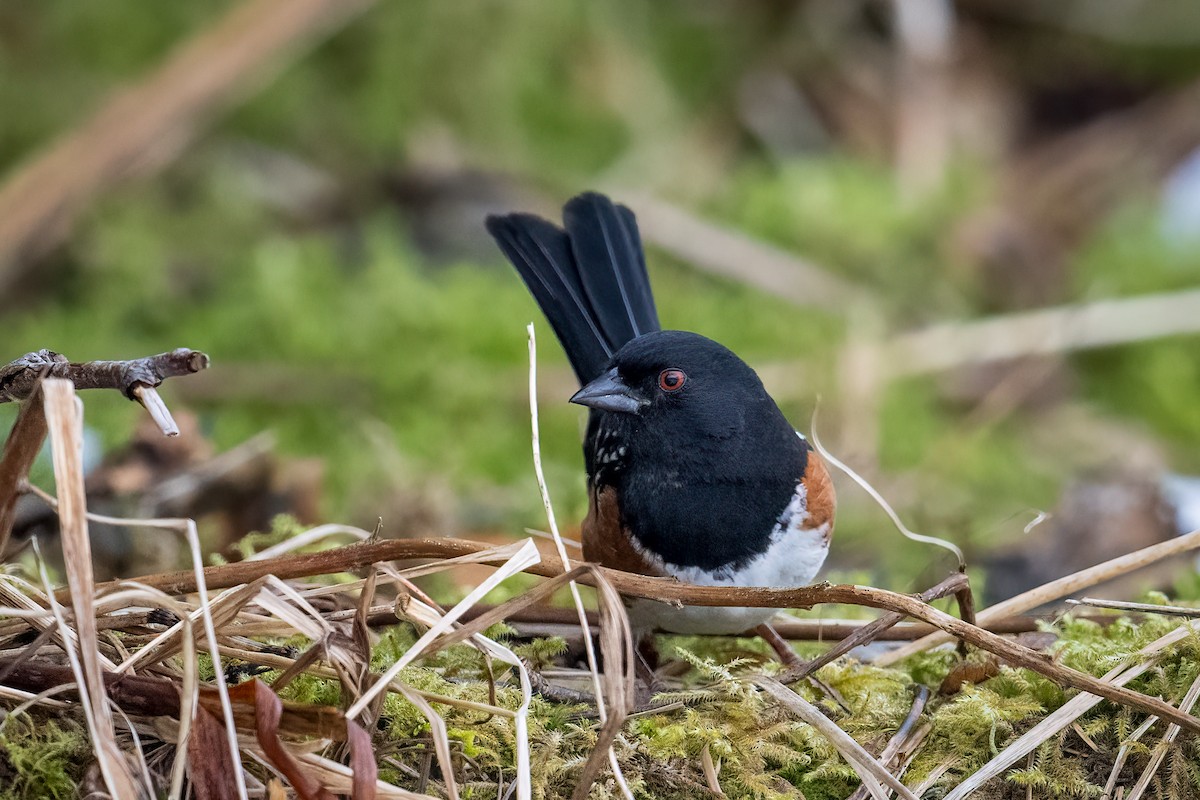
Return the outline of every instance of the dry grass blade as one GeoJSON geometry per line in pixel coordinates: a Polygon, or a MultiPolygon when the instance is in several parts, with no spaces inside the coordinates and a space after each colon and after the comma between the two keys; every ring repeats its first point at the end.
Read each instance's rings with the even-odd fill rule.
{"type": "MultiPolygon", "coordinates": [[[[1170,540],[1144,548],[1061,578],[980,611],[977,616],[976,624],[984,625],[1004,617],[1022,613],[1080,590],[1117,577],[1167,558],[1200,548],[1200,529],[1170,540]]],[[[875,660],[876,665],[885,666],[894,664],[907,657],[952,640],[946,633],[934,633],[883,655],[875,660]]]]}
{"type": "MultiPolygon", "coordinates": [[[[611,700],[617,695],[632,691],[632,682],[615,684],[607,678],[616,671],[611,668],[613,661],[605,660],[610,666],[609,673],[602,679],[593,647],[587,613],[575,581],[570,579],[569,588],[582,632],[585,652],[593,684],[602,729],[596,749],[585,765],[581,779],[574,793],[576,797],[585,796],[598,769],[598,753],[608,760],[615,779],[626,800],[633,800],[633,795],[624,777],[612,745],[629,709],[630,701],[626,698],[616,699],[620,707],[619,712],[610,717],[605,698],[605,687],[611,700]]],[[[536,476],[551,532],[564,571],[570,572],[570,562],[565,545],[558,528],[541,462],[537,398],[536,337],[534,325],[530,322],[527,326],[529,366],[529,394],[532,452],[536,476]]],[[[618,595],[616,601],[617,614],[624,619],[619,624],[606,599],[602,601],[601,618],[608,622],[607,629],[602,623],[601,632],[602,644],[607,643],[611,651],[606,653],[606,660],[617,654],[620,642],[608,638],[619,625],[628,643],[629,654],[625,664],[632,669],[632,632],[618,595]]],[[[603,582],[603,577],[597,573],[597,582],[603,582]]]]}
{"type": "Polygon", "coordinates": [[[719,767],[713,761],[709,744],[705,744],[701,752],[701,762],[705,777],[709,788],[716,797],[727,797],[719,785],[719,767]]]}
{"type": "MultiPolygon", "coordinates": [[[[378,695],[393,685],[400,672],[417,658],[421,657],[438,638],[451,630],[459,618],[485,595],[502,582],[539,561],[540,556],[531,538],[515,545],[494,549],[499,552],[511,554],[506,562],[427,630],[408,650],[347,709],[346,718],[352,720],[356,719],[378,695]]],[[[532,694],[527,673],[517,657],[511,651],[481,636],[477,636],[474,640],[485,652],[518,668],[522,686],[523,702],[516,715],[518,777],[517,785],[519,800],[528,800],[532,794],[529,767],[527,711],[532,694]]]]}
{"type": "MultiPolygon", "coordinates": [[[[30,584],[13,575],[0,576],[0,598],[15,608],[18,613],[24,613],[29,615],[26,620],[32,628],[48,635],[65,650],[78,650],[78,634],[72,628],[59,626],[53,616],[47,609],[48,602],[47,595],[30,584]]],[[[104,668],[112,668],[114,664],[102,655],[98,655],[104,668]]]]}
{"type": "Polygon", "coordinates": [[[337,524],[326,524],[314,527],[304,532],[288,538],[284,541],[249,556],[245,561],[266,561],[308,546],[334,535],[348,535],[358,541],[364,541],[370,539],[372,535],[369,531],[353,526],[337,524]]]}
{"type": "MultiPolygon", "coordinates": [[[[50,435],[55,479],[58,494],[61,537],[68,584],[71,588],[75,628],[78,635],[81,697],[85,703],[89,731],[105,784],[115,797],[132,798],[138,795],[136,784],[116,740],[114,722],[103,682],[96,623],[92,607],[95,586],[87,519],[82,456],[83,441],[82,408],[69,381],[50,379],[43,382],[45,416],[50,435]]],[[[60,618],[60,627],[66,627],[60,618]]]]}
{"type": "MultiPolygon", "coordinates": [[[[359,778],[350,767],[330,760],[313,753],[306,753],[298,756],[298,760],[314,774],[319,775],[322,783],[338,795],[346,795],[358,800],[359,795],[354,791],[359,778]]],[[[431,795],[410,791],[377,780],[374,785],[375,796],[384,800],[441,800],[431,795]]],[[[281,791],[278,796],[286,800],[287,794],[281,791]]]]}
{"type": "MultiPolygon", "coordinates": [[[[915,738],[923,738],[931,726],[925,725],[925,734],[919,729],[914,736],[914,730],[930,697],[930,692],[927,686],[919,685],[909,712],[880,754],[878,760],[882,767],[890,770],[892,763],[904,753],[915,751],[912,743],[915,738]]],[[[865,785],[854,792],[847,800],[865,800],[869,791],[865,785]]],[[[900,769],[895,773],[898,780],[902,777],[906,764],[902,763],[900,769]]]]}
{"type": "Polygon", "coordinates": [[[259,746],[273,765],[282,772],[301,800],[335,800],[328,789],[310,775],[308,771],[301,769],[299,763],[283,744],[280,738],[279,726],[284,706],[278,696],[259,680],[255,679],[241,684],[230,690],[231,697],[254,708],[255,732],[259,746]]]}
{"type": "Polygon", "coordinates": [[[574,568],[569,572],[547,580],[500,605],[492,607],[441,637],[428,646],[427,654],[443,648],[466,640],[480,633],[493,625],[508,619],[514,612],[543,602],[568,583],[595,571],[594,567],[585,564],[574,568]]]}
{"type": "Polygon", "coordinates": [[[347,735],[353,779],[351,797],[355,800],[374,800],[377,794],[376,787],[378,780],[378,769],[370,736],[361,726],[350,720],[346,720],[347,735]]]}
{"type": "Polygon", "coordinates": [[[192,732],[187,741],[186,747],[192,790],[197,800],[225,800],[236,796],[237,790],[234,776],[241,766],[233,762],[224,743],[225,734],[219,717],[201,707],[196,716],[192,732]]]}
{"type": "MultiPolygon", "coordinates": [[[[1132,732],[1119,748],[1100,800],[1111,800],[1118,780],[1131,751],[1131,745],[1141,739],[1158,720],[1156,716],[1150,716],[1132,732]]],[[[1124,793],[1124,786],[1120,792],[1124,793]]]]}
{"type": "MultiPolygon", "coordinates": [[[[187,543],[192,563],[189,592],[196,592],[199,596],[198,610],[204,629],[209,653],[212,658],[216,685],[223,716],[226,721],[226,733],[231,755],[236,761],[239,751],[235,722],[222,667],[215,628],[210,611],[208,591],[198,533],[194,519],[162,519],[134,520],[87,513],[86,518],[112,524],[154,528],[173,531],[182,535],[187,543]]],[[[112,591],[121,587],[125,582],[114,582],[94,585],[93,596],[112,591]]],[[[58,512],[60,506],[56,500],[31,485],[31,490],[58,512]]],[[[243,772],[239,771],[237,777],[239,800],[248,800],[243,772]]],[[[149,584],[145,581],[134,579],[136,583],[148,589],[163,590],[163,587],[149,584]]],[[[55,597],[74,597],[69,587],[55,593],[55,597]]]]}
{"type": "MultiPolygon", "coordinates": [[[[123,607],[134,604],[165,608],[185,623],[186,630],[181,647],[182,673],[180,678],[179,729],[176,741],[180,743],[190,742],[189,737],[198,708],[200,685],[195,643],[186,605],[156,590],[128,583],[128,588],[104,597],[105,604],[121,603],[123,607]]],[[[181,746],[177,751],[172,772],[171,788],[168,797],[178,798],[183,796],[183,783],[187,764],[188,750],[181,746]]],[[[227,777],[231,781],[236,781],[232,773],[227,777]]]]}
{"type": "MultiPolygon", "coordinates": [[[[988,781],[998,776],[1043,743],[1061,731],[1100,702],[1102,698],[1090,693],[1080,693],[1012,742],[985,766],[965,780],[948,795],[944,800],[964,800],[988,781]]],[[[1128,668],[1119,667],[1106,674],[1102,680],[1116,686],[1122,686],[1153,667],[1158,654],[1167,648],[1200,630],[1200,621],[1179,627],[1143,648],[1138,655],[1147,660],[1128,668]]]]}
{"type": "Polygon", "coordinates": [[[44,406],[40,396],[34,396],[23,404],[5,442],[0,460],[0,554],[4,553],[13,525],[16,502],[20,494],[20,490],[47,434],[44,406]]]}
{"type": "Polygon", "coordinates": [[[904,800],[920,800],[908,788],[890,773],[867,751],[816,707],[776,680],[765,676],[755,678],[755,683],[784,706],[820,732],[842,755],[855,769],[863,783],[877,800],[887,800],[888,794],[882,787],[886,786],[904,800]]]}
{"type": "Polygon", "coordinates": [[[160,662],[182,649],[185,642],[194,638],[193,625],[206,613],[211,616],[216,627],[222,627],[235,618],[242,608],[257,596],[267,578],[263,578],[251,584],[226,591],[216,597],[204,608],[197,609],[180,617],[179,621],[160,634],[116,667],[114,671],[132,673],[144,666],[160,662]]]}
{"type": "Polygon", "coordinates": [[[633,639],[628,618],[621,596],[596,567],[588,567],[595,572],[601,619],[600,636],[601,651],[607,668],[603,673],[603,691],[609,701],[608,718],[604,720],[593,751],[585,765],[572,796],[574,800],[584,800],[605,760],[609,762],[616,780],[624,793],[632,794],[623,777],[611,748],[633,706],[633,693],[635,684],[633,639]]]}
{"type": "MultiPolygon", "coordinates": [[[[445,722],[428,701],[418,693],[402,685],[397,686],[404,697],[419,708],[430,724],[430,735],[435,748],[435,753],[442,775],[446,793],[450,800],[456,800],[459,796],[458,788],[453,769],[454,764],[450,748],[448,731],[445,722]]],[[[354,724],[349,719],[348,724],[354,724]]]]}

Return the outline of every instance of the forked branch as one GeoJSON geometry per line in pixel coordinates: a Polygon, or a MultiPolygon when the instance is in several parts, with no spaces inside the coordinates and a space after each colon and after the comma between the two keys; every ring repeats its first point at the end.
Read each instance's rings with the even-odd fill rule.
{"type": "Polygon", "coordinates": [[[167,378],[196,373],[206,368],[209,363],[208,355],[184,347],[172,351],[142,358],[122,361],[93,361],[77,363],[71,362],[63,355],[45,349],[27,354],[0,369],[0,403],[26,400],[32,395],[39,380],[49,377],[71,380],[77,390],[90,389],[116,389],[131,399],[137,399],[136,391],[139,387],[156,388],[167,378]]]}

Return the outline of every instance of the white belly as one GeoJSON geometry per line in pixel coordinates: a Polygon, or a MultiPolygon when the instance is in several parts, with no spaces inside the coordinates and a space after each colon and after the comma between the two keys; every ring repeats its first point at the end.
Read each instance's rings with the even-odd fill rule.
{"type": "MultiPolygon", "coordinates": [[[[806,585],[814,579],[823,564],[828,552],[829,525],[823,525],[817,528],[802,528],[797,525],[774,531],[767,550],[734,574],[724,570],[708,571],[697,568],[661,563],[664,572],[686,583],[705,586],[747,586],[792,588],[806,585]]],[[[630,602],[629,615],[634,628],[639,630],[658,629],[681,634],[734,634],[749,630],[771,619],[778,610],[770,608],[712,607],[690,606],[680,608],[658,601],[638,599],[630,602]]]]}

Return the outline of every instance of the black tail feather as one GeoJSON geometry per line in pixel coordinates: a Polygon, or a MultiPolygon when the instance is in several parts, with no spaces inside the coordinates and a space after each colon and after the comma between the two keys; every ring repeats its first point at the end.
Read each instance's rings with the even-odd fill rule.
{"type": "Polygon", "coordinates": [[[606,196],[588,192],[571,200],[564,209],[566,230],[531,214],[512,214],[488,217],[486,227],[516,268],[557,335],[581,384],[601,375],[613,353],[634,337],[660,328],[634,216],[626,207],[613,204],[606,196]]]}
{"type": "Polygon", "coordinates": [[[622,214],[610,199],[597,193],[584,193],[567,202],[563,212],[565,226],[584,287],[602,329],[614,351],[626,342],[642,334],[660,328],[644,264],[644,259],[633,214],[626,208],[622,214]]]}

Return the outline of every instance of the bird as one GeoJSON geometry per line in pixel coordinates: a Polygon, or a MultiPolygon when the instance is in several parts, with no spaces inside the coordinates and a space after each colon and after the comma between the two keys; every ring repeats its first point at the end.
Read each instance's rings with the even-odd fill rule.
{"type": "MultiPolygon", "coordinates": [[[[583,446],[589,508],[580,528],[584,559],[611,568],[705,586],[803,587],[815,578],[829,553],[837,498],[826,464],[807,439],[790,424],[753,369],[727,347],[698,333],[661,328],[635,214],[601,193],[584,192],[564,204],[561,226],[528,212],[487,216],[485,227],[517,271],[558,337],[581,387],[569,400],[590,409],[583,446]]],[[[776,609],[679,606],[650,599],[633,599],[626,604],[634,631],[732,635],[758,629],[787,662],[778,634],[767,624],[776,609]]]]}

